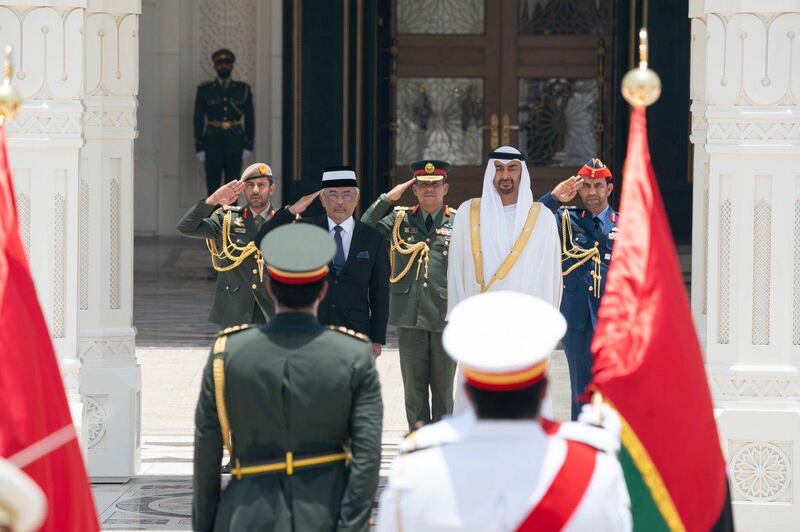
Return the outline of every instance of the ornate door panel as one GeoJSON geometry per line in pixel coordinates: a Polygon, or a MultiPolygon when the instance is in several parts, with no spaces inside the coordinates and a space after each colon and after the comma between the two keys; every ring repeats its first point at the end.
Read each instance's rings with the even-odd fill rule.
{"type": "Polygon", "coordinates": [[[613,3],[606,0],[505,0],[501,1],[395,0],[396,82],[394,86],[395,129],[393,182],[397,182],[408,177],[407,163],[420,158],[442,158],[453,162],[449,203],[455,204],[468,197],[480,195],[486,153],[501,144],[517,145],[526,155],[536,195],[551,189],[556,182],[568,176],[593,155],[607,160],[609,132],[606,122],[610,114],[610,72],[605,60],[611,30],[609,14],[613,3]]]}
{"type": "Polygon", "coordinates": [[[609,128],[605,125],[611,110],[611,70],[606,64],[607,48],[611,42],[610,13],[614,3],[607,0],[516,0],[502,3],[508,7],[503,14],[503,27],[515,30],[504,32],[501,111],[501,144],[506,142],[519,147],[526,156],[532,179],[535,195],[548,191],[559,181],[571,175],[592,156],[607,161],[609,153],[609,128]]]}
{"type": "Polygon", "coordinates": [[[485,155],[492,143],[490,124],[499,107],[500,87],[498,56],[500,45],[500,2],[489,0],[394,0],[392,66],[391,72],[393,117],[393,134],[391,182],[398,183],[410,178],[409,163],[425,158],[442,159],[452,163],[448,204],[456,205],[480,189],[484,171],[485,155]]]}

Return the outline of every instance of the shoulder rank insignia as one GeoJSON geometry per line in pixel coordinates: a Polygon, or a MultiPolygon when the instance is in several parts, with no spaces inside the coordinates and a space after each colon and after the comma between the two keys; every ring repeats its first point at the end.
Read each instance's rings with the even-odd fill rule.
{"type": "Polygon", "coordinates": [[[245,330],[254,326],[253,324],[242,324],[226,328],[219,332],[217,336],[226,336],[239,331],[245,330]]]}
{"type": "Polygon", "coordinates": [[[366,342],[370,341],[369,337],[363,334],[347,328],[342,326],[334,326],[332,325],[328,327],[334,331],[351,336],[358,339],[366,342]]]}
{"type": "Polygon", "coordinates": [[[243,211],[241,206],[233,205],[225,205],[221,208],[225,211],[239,212],[243,211]]]}
{"type": "Polygon", "coordinates": [[[450,206],[446,205],[444,207],[444,215],[447,216],[455,215],[457,213],[457,209],[449,207],[450,206]]]}
{"type": "Polygon", "coordinates": [[[396,206],[392,209],[395,211],[406,211],[411,210],[411,207],[403,206],[396,206]]]}
{"type": "Polygon", "coordinates": [[[228,335],[241,331],[248,329],[254,326],[253,324],[242,324],[240,325],[234,326],[226,328],[219,332],[215,341],[213,349],[213,354],[219,354],[225,351],[226,344],[228,335]]]}

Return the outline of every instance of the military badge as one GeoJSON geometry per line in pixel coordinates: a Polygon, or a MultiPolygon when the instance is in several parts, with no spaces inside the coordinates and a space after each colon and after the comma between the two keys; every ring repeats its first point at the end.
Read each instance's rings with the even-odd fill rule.
{"type": "Polygon", "coordinates": [[[428,174],[433,174],[435,167],[433,163],[428,162],[425,166],[425,172],[428,174]]]}
{"type": "Polygon", "coordinates": [[[436,235],[441,236],[450,237],[452,234],[452,229],[444,226],[441,226],[443,227],[438,228],[435,233],[436,235]]]}

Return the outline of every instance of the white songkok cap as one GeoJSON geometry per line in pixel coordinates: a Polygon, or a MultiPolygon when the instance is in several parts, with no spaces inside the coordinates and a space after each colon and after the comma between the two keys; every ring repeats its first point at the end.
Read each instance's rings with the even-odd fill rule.
{"type": "Polygon", "coordinates": [[[352,167],[346,166],[336,166],[324,169],[322,177],[322,188],[339,187],[357,187],[358,185],[355,172],[352,167]]]}
{"type": "Polygon", "coordinates": [[[453,308],[448,317],[449,321],[443,333],[443,345],[450,357],[461,364],[467,382],[476,387],[491,391],[508,391],[528,387],[542,379],[545,375],[550,354],[566,331],[566,321],[557,308],[541,299],[523,293],[507,291],[493,291],[469,297],[453,308]]]}

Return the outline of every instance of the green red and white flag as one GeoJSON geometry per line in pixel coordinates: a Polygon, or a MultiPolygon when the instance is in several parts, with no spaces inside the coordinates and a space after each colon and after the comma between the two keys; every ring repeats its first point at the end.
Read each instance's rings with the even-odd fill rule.
{"type": "Polygon", "coordinates": [[[679,267],[674,244],[651,163],[647,137],[645,108],[636,108],[632,112],[620,210],[622,215],[592,348],[594,359],[592,388],[618,411],[622,422],[620,458],[631,498],[634,530],[651,532],[663,530],[682,531],[732,530],[725,461],[721,450],[701,351],[679,267]]]}

